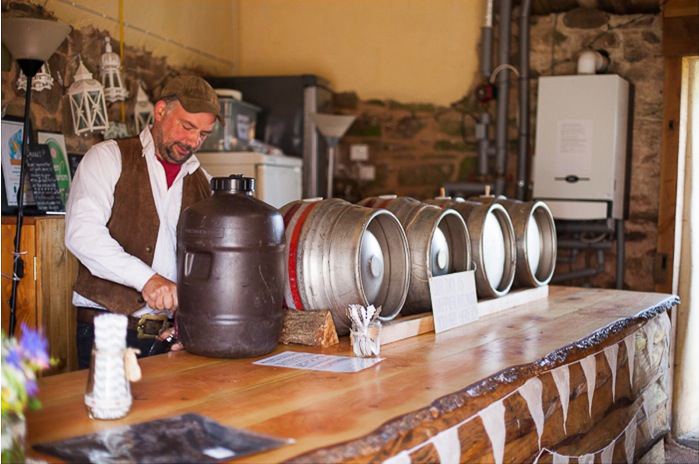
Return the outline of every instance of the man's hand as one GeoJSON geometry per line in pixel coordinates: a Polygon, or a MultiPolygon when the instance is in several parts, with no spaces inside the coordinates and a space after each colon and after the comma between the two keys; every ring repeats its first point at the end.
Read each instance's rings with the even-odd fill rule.
{"type": "Polygon", "coordinates": [[[158,274],[150,278],[143,288],[142,295],[148,305],[153,309],[162,310],[164,309],[172,312],[176,310],[178,306],[177,287],[175,283],[165,278],[158,274]]]}

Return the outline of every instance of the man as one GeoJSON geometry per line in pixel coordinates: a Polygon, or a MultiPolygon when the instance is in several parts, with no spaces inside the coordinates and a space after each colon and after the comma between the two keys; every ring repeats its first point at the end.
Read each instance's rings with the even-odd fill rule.
{"type": "MultiPolygon", "coordinates": [[[[172,338],[171,319],[178,305],[177,292],[176,233],[180,214],[186,207],[211,195],[209,178],[193,155],[212,131],[216,118],[223,125],[218,98],[209,84],[197,76],[179,76],[170,80],[162,91],[160,100],[155,104],[154,123],[137,137],[102,142],[88,150],[78,168],[72,183],[66,213],[66,247],[79,259],[79,269],[74,288],[73,303],[77,308],[77,340],[79,368],[89,367],[94,336],[93,318],[107,311],[129,316],[127,345],[139,349],[142,357],[167,351],[172,338]]],[[[181,344],[174,344],[172,350],[181,349],[181,344]]]]}

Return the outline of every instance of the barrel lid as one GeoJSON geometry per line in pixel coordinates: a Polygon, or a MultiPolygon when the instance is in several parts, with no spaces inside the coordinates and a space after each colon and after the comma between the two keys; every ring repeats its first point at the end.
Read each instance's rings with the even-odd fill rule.
{"type": "Polygon", "coordinates": [[[234,174],[227,177],[215,177],[211,179],[211,188],[215,191],[230,191],[251,192],[255,192],[255,178],[245,177],[241,174],[234,174]]]}

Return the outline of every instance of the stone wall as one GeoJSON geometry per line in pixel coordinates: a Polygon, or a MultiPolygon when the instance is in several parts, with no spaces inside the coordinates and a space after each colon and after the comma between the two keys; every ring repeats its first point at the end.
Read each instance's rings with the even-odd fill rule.
{"type": "MultiPolygon", "coordinates": [[[[662,121],[663,60],[661,50],[661,15],[612,15],[598,10],[576,9],[566,13],[531,17],[531,151],[533,155],[536,126],[536,96],[538,76],[576,74],[578,53],[587,47],[605,50],[612,60],[608,73],[617,74],[629,81],[633,89],[633,138],[631,150],[630,199],[628,219],[625,223],[626,250],[624,288],[641,291],[653,291],[653,275],[657,236],[657,222],[662,121]]],[[[363,101],[351,93],[336,95],[335,103],[340,112],[356,115],[358,119],[343,139],[339,150],[341,170],[336,183],[337,194],[351,201],[369,196],[392,193],[424,199],[438,194],[440,184],[450,182],[477,181],[475,122],[483,107],[473,96],[477,80],[462,99],[447,107],[437,107],[426,104],[404,104],[392,101],[363,101]],[[358,143],[368,144],[371,164],[375,165],[376,181],[358,181],[358,165],[349,161],[349,145],[358,143]]],[[[514,196],[517,144],[517,86],[513,84],[510,94],[508,181],[507,196],[514,196]]],[[[605,272],[590,279],[579,279],[565,283],[613,288],[616,280],[616,252],[605,252],[605,272]]],[[[558,265],[557,272],[597,266],[596,256],[582,254],[574,264],[558,265]]],[[[513,24],[512,64],[518,64],[518,27],[513,24]]],[[[492,101],[485,106],[494,118],[495,107],[492,101]]],[[[519,15],[515,10],[515,22],[519,15]]]]}

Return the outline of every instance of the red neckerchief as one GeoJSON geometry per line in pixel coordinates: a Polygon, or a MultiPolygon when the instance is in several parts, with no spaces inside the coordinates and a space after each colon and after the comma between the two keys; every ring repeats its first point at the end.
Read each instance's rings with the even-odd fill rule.
{"type": "Polygon", "coordinates": [[[181,168],[181,164],[175,164],[169,163],[156,156],[159,162],[163,165],[165,171],[168,190],[172,186],[181,168]]]}

